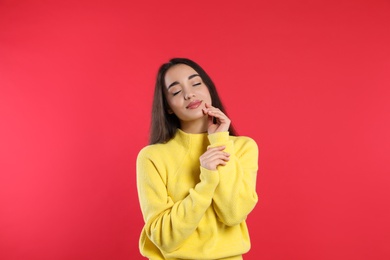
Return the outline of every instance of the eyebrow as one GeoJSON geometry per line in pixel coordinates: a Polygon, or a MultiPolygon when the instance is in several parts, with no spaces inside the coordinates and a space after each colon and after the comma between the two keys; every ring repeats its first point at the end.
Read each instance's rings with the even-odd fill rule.
{"type": "Polygon", "coordinates": [[[197,74],[194,74],[188,77],[189,80],[197,76],[201,77],[197,74]]]}
{"type": "MultiPolygon", "coordinates": [[[[172,87],[180,83],[177,81],[176,81],[172,83],[167,87],[168,90],[172,87]]],[[[200,77],[198,74],[194,74],[192,76],[191,74],[188,78],[188,80],[189,80],[195,77],[199,76],[200,77]]]]}

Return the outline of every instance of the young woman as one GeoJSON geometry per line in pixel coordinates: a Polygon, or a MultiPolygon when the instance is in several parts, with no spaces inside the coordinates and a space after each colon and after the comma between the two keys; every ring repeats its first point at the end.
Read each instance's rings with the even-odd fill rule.
{"type": "Polygon", "coordinates": [[[242,255],[250,250],[250,240],[245,220],[256,204],[258,199],[256,192],[256,180],[258,165],[258,149],[256,143],[248,137],[237,137],[225,112],[212,80],[200,66],[189,59],[175,58],[160,67],[158,72],[153,101],[150,145],[141,150],[137,159],[137,185],[140,204],[145,223],[140,239],[140,250],[143,256],[153,260],[166,259],[242,259],[242,255]]]}

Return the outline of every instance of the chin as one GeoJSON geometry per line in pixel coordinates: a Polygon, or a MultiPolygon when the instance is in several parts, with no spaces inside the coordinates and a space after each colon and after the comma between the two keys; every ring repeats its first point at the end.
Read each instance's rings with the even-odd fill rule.
{"type": "Polygon", "coordinates": [[[207,118],[207,115],[203,114],[203,113],[201,110],[200,113],[196,115],[194,115],[183,117],[185,119],[181,121],[185,121],[187,122],[199,120],[207,118]]]}

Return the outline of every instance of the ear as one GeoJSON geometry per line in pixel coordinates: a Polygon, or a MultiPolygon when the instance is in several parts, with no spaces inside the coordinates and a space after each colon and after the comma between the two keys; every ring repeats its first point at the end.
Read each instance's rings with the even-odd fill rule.
{"type": "Polygon", "coordinates": [[[167,110],[168,114],[173,114],[173,112],[171,108],[168,108],[167,110]]]}

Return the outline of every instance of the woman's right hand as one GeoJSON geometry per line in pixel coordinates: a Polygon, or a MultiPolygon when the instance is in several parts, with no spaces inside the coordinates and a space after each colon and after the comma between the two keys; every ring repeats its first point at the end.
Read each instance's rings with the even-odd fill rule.
{"type": "Polygon", "coordinates": [[[229,156],[231,155],[223,151],[226,147],[224,146],[217,146],[219,147],[208,148],[206,152],[200,156],[200,163],[202,167],[207,169],[210,170],[216,170],[218,165],[226,165],[227,161],[229,161],[229,156]]]}

